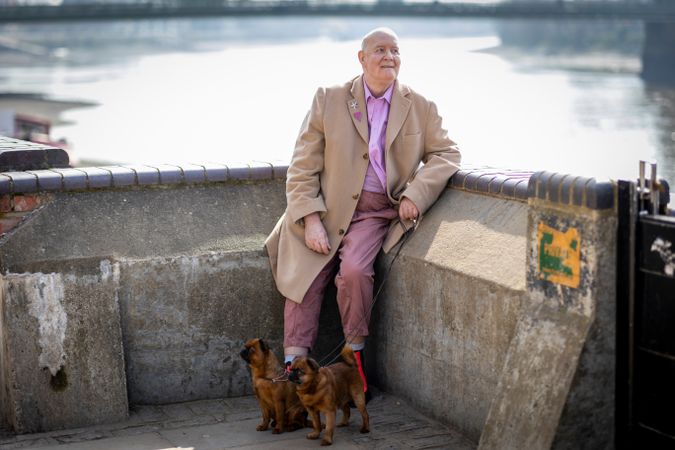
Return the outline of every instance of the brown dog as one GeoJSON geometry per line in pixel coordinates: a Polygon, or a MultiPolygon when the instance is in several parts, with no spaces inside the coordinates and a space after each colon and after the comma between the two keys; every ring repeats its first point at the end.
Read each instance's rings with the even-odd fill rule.
{"type": "Polygon", "coordinates": [[[298,396],[309,413],[313,424],[314,431],[307,435],[307,439],[318,439],[321,431],[319,413],[324,412],[326,419],[326,428],[321,445],[331,445],[335,426],[337,409],[341,408],[343,413],[342,420],[337,426],[347,426],[350,416],[350,410],[348,403],[351,398],[362,415],[362,425],[360,433],[369,433],[369,416],[367,412],[362,380],[359,374],[354,354],[350,346],[345,346],[341,352],[344,362],[321,368],[315,360],[307,357],[298,358],[293,363],[289,379],[298,385],[297,390],[298,396]]]}
{"type": "Polygon", "coordinates": [[[246,342],[244,348],[239,355],[248,363],[251,371],[253,389],[259,403],[262,414],[262,422],[256,427],[256,431],[264,431],[269,428],[270,420],[272,420],[273,434],[278,434],[284,430],[291,431],[305,427],[307,423],[307,414],[298,397],[295,385],[282,379],[283,370],[274,354],[262,339],[255,338],[246,342]]]}

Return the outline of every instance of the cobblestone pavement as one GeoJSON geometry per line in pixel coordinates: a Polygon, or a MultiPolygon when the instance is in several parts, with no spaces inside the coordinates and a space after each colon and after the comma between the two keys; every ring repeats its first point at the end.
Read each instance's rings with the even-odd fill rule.
{"type": "MultiPolygon", "coordinates": [[[[246,450],[261,449],[279,450],[284,449],[311,449],[320,447],[320,441],[306,439],[305,435],[309,429],[275,435],[270,431],[258,432],[254,429],[261,418],[256,399],[250,396],[246,397],[191,402],[159,406],[138,406],[133,408],[127,421],[119,423],[43,433],[14,436],[0,433],[0,450],[37,448],[56,450],[156,450],[182,449],[205,450],[238,449],[246,450]]],[[[371,434],[359,434],[360,416],[357,410],[353,409],[349,426],[335,430],[333,449],[375,449],[379,450],[412,449],[474,449],[477,445],[467,440],[458,433],[424,416],[407,406],[402,400],[387,394],[379,394],[367,405],[371,421],[371,434]]]]}

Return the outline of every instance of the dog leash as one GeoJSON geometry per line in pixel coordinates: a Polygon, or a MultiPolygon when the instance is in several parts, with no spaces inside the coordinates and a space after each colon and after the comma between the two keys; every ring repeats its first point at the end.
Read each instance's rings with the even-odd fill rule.
{"type": "MultiPolygon", "coordinates": [[[[413,219],[413,226],[410,228],[406,228],[402,221],[398,221],[404,231],[404,234],[396,252],[382,280],[370,306],[368,313],[372,312],[372,310],[391,272],[394,263],[400,254],[401,250],[407,241],[410,235],[416,230],[418,223],[418,219],[413,219]]],[[[356,336],[347,336],[323,358],[319,361],[319,365],[323,367],[331,364],[337,360],[340,355],[339,352],[341,350],[345,343],[351,344],[351,340],[356,336]],[[338,352],[331,360],[324,364],[323,362],[335,352],[338,352]]],[[[283,370],[277,377],[271,378],[262,377],[264,379],[273,383],[280,383],[288,381],[288,374],[283,370]]],[[[365,319],[366,315],[364,315],[358,324],[360,325],[365,319]]]]}
{"type": "MultiPolygon", "coordinates": [[[[404,230],[404,234],[396,252],[383,278],[375,295],[374,296],[368,312],[370,314],[391,272],[393,266],[406,242],[416,229],[418,224],[418,220],[413,218],[413,226],[407,229],[401,220],[399,223],[404,230]]],[[[337,360],[340,355],[339,352],[345,344],[351,344],[351,340],[357,336],[353,335],[346,337],[323,358],[319,361],[319,365],[323,367],[331,364],[337,360]],[[337,351],[338,352],[331,360],[324,364],[323,362],[337,351]]],[[[365,319],[365,313],[358,325],[360,325],[365,319]]]]}
{"type": "Polygon", "coordinates": [[[288,382],[288,376],[286,372],[282,370],[282,373],[276,377],[274,378],[262,378],[264,379],[272,382],[273,383],[277,383],[288,382]]]}

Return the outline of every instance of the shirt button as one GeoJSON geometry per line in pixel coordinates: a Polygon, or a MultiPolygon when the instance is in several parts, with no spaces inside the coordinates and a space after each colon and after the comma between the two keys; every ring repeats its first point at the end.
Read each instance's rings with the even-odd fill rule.
{"type": "Polygon", "coordinates": [[[344,229],[339,229],[338,234],[340,235],[344,235],[345,232],[344,229]]]}
{"type": "Polygon", "coordinates": [[[357,199],[359,198],[359,194],[355,194],[351,197],[356,200],[357,199]]]}
{"type": "Polygon", "coordinates": [[[363,154],[363,159],[366,160],[368,159],[368,154],[366,153],[363,154]]]}

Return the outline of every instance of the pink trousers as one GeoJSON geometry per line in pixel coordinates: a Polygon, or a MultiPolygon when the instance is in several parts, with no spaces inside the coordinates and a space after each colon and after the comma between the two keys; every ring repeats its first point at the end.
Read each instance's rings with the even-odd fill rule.
{"type": "Polygon", "coordinates": [[[374,262],[384,240],[391,220],[397,217],[397,211],[393,208],[386,195],[366,191],[362,191],[349,227],[345,234],[336,254],[321,271],[310,286],[301,304],[286,298],[284,313],[284,347],[305,347],[311,350],[317,338],[319,315],[326,287],[337,270],[335,281],[337,289],[337,300],[342,322],[343,330],[346,337],[367,336],[373,295],[374,275],[374,262]]]}

